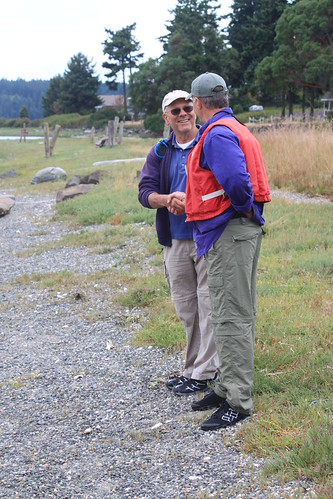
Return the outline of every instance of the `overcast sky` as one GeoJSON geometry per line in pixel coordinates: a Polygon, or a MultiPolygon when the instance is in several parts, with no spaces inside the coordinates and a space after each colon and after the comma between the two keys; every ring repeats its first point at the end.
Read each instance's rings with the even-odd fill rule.
{"type": "MultiPolygon", "coordinates": [[[[48,80],[59,74],[63,75],[72,56],[80,52],[95,64],[95,73],[105,82],[102,64],[107,58],[103,54],[103,43],[107,36],[105,28],[116,31],[136,22],[135,38],[140,44],[146,61],[149,57],[158,58],[162,52],[162,44],[156,39],[166,33],[165,24],[173,18],[169,11],[177,5],[177,0],[100,0],[96,1],[82,0],[56,0],[52,2],[41,0],[12,0],[5,2],[1,9],[0,38],[0,79],[15,80],[20,77],[25,80],[40,79],[48,80]]],[[[227,12],[233,0],[222,0],[223,7],[222,14],[227,12]]]]}

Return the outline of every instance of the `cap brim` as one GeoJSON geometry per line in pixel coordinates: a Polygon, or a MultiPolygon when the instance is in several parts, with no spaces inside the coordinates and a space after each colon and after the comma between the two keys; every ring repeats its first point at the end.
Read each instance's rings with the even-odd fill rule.
{"type": "Polygon", "coordinates": [[[193,98],[193,96],[191,92],[190,94],[188,94],[185,98],[186,101],[194,99],[193,98]]]}

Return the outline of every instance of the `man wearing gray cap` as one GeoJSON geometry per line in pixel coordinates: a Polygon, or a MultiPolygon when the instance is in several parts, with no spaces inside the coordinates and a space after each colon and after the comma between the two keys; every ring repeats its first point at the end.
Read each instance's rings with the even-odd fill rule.
{"type": "MultiPolygon", "coordinates": [[[[262,234],[264,203],[270,201],[268,184],[260,146],[258,142],[245,126],[236,120],[228,103],[228,91],[224,78],[214,73],[203,73],[192,82],[191,92],[186,99],[193,102],[195,111],[202,124],[197,136],[197,143],[190,153],[187,162],[187,183],[185,204],[186,220],[193,222],[193,233],[199,259],[204,255],[207,263],[208,285],[210,291],[214,337],[219,357],[219,379],[203,399],[192,402],[192,409],[196,411],[218,408],[200,427],[204,430],[214,430],[231,426],[249,416],[254,408],[251,396],[254,365],[254,341],[256,310],[256,277],[262,234]]],[[[174,194],[180,203],[184,197],[174,194]]],[[[178,205],[174,212],[182,212],[178,205]]]]}
{"type": "Polygon", "coordinates": [[[186,183],[186,161],[198,130],[192,101],[184,101],[189,93],[182,90],[175,90],[165,95],[162,104],[164,122],[172,128],[170,136],[153,147],[148,154],[141,173],[138,199],[144,207],[156,209],[156,229],[159,243],[163,246],[165,273],[176,312],[183,324],[186,334],[185,366],[181,376],[173,376],[165,385],[177,395],[190,395],[207,390],[209,383],[215,376],[218,363],[218,358],[212,332],[210,302],[207,281],[206,265],[204,259],[197,256],[193,239],[193,228],[191,223],[185,223],[185,215],[172,214],[168,194],[176,192],[185,197],[186,183]]]}

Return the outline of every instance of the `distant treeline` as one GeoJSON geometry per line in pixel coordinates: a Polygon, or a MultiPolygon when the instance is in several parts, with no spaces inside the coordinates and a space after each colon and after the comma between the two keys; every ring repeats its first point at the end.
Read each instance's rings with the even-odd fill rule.
{"type": "MultiPolygon", "coordinates": [[[[29,119],[33,120],[43,118],[43,113],[42,98],[49,86],[49,80],[36,80],[26,81],[22,79],[13,80],[0,79],[0,117],[5,118],[19,118],[21,109],[25,106],[27,108],[29,119]]],[[[99,89],[98,95],[105,95],[118,94],[122,92],[120,84],[116,91],[110,91],[106,84],[102,83],[99,89]]]]}

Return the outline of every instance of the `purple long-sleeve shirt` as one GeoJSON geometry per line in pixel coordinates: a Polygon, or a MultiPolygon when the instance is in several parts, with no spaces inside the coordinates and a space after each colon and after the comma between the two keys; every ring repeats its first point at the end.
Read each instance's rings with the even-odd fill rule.
{"type": "MultiPolygon", "coordinates": [[[[211,170],[219,183],[221,185],[231,201],[231,206],[222,214],[208,220],[193,222],[193,236],[196,244],[198,258],[207,252],[214,243],[220,236],[231,219],[241,213],[248,212],[253,208],[253,215],[252,219],[260,225],[264,225],[265,221],[262,216],[263,212],[263,203],[257,203],[253,201],[253,192],[249,174],[246,169],[246,164],[244,155],[239,145],[239,139],[227,126],[216,125],[209,131],[204,140],[200,161],[200,166],[207,169],[211,170]]],[[[227,118],[234,119],[231,108],[225,108],[218,112],[199,129],[196,139],[198,141],[205,130],[210,124],[223,118],[227,118]]]]}

